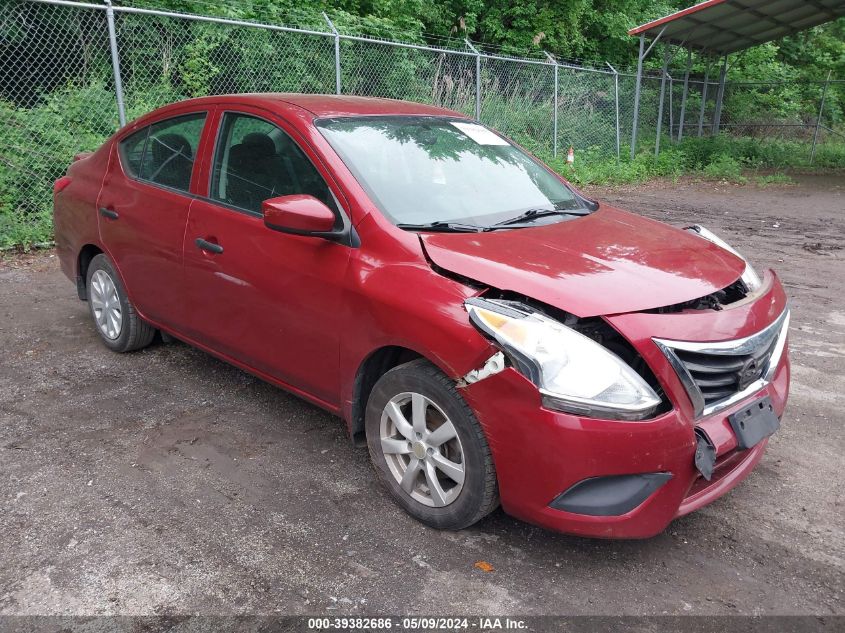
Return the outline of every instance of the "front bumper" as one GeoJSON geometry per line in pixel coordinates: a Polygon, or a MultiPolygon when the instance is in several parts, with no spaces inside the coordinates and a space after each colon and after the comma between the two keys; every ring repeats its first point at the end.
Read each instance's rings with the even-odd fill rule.
{"type": "Polygon", "coordinates": [[[771,382],[744,399],[712,415],[696,420],[693,406],[681,382],[652,338],[699,341],[728,340],[745,337],[775,320],[786,308],[786,299],[780,284],[771,272],[764,281],[764,290],[753,300],[720,312],[663,314],[639,313],[608,317],[608,321],[634,345],[653,370],[674,408],[655,418],[642,421],[616,421],[585,418],[543,408],[536,387],[515,370],[510,368],[466,387],[462,392],[484,428],[496,465],[502,508],[512,516],[561,532],[601,538],[645,538],[660,533],[675,518],[694,511],[729,491],[745,478],[764,455],[767,439],[748,450],[739,450],[728,417],[749,401],[765,395],[770,396],[776,415],[782,416],[790,388],[788,350],[784,351],[771,382]],[[621,514],[599,516],[555,509],[550,504],[577,483],[591,478],[663,472],[672,474],[634,508],[621,514]],[[706,481],[695,468],[696,428],[708,435],[716,450],[716,463],[711,481],[706,481]]]}

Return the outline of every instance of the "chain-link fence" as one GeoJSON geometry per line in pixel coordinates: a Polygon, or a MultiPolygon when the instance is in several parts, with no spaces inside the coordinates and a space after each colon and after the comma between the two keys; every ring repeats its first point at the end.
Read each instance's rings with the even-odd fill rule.
{"type": "Polygon", "coordinates": [[[723,115],[720,129],[736,136],[801,142],[810,147],[811,163],[818,151],[824,151],[827,143],[845,141],[845,81],[830,80],[795,83],[773,82],[735,82],[727,84],[725,99],[730,106],[723,115]]]}
{"type": "MultiPolygon", "coordinates": [[[[324,30],[307,30],[224,19],[64,0],[6,0],[0,20],[0,238],[7,243],[27,242],[31,236],[49,234],[50,186],[78,152],[96,148],[125,121],[170,102],[203,95],[262,91],[355,94],[403,99],[437,105],[472,115],[544,156],[557,155],[573,147],[581,156],[619,158],[630,145],[636,77],[609,66],[600,68],[558,63],[549,55],[539,59],[513,58],[477,50],[469,41],[461,50],[372,39],[337,31],[327,15],[324,30]]],[[[842,138],[845,82],[830,81],[817,84],[728,84],[720,130],[746,135],[798,138],[814,145],[842,138]]],[[[646,74],[641,84],[638,146],[664,138],[712,134],[717,83],[693,77],[686,82],[670,72],[665,78],[646,74]]]]}
{"type": "Polygon", "coordinates": [[[10,243],[49,234],[49,215],[43,211],[50,205],[51,182],[63,173],[75,153],[95,147],[116,129],[118,122],[107,25],[101,12],[83,11],[56,6],[13,3],[2,17],[0,55],[0,110],[0,233],[10,243]]]}
{"type": "MultiPolygon", "coordinates": [[[[778,148],[776,141],[791,142],[793,150],[805,153],[803,159],[812,164],[817,152],[832,148],[825,146],[834,145],[839,152],[845,140],[845,81],[828,78],[822,81],[726,82],[721,113],[716,115],[719,82],[690,78],[685,89],[682,71],[676,75],[667,72],[660,128],[665,140],[678,140],[683,137],[722,134],[730,137],[763,140],[778,148]]],[[[660,76],[643,76],[639,124],[649,142],[654,143],[660,112],[660,76]]],[[[632,104],[626,99],[633,94],[634,75],[624,75],[619,78],[625,83],[621,105],[624,113],[622,118],[623,138],[631,131],[625,127],[632,121],[632,104]]]]}

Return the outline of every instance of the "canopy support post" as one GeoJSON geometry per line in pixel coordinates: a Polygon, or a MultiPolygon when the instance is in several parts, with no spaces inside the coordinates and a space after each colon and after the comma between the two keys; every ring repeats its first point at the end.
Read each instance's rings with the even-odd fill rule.
{"type": "Polygon", "coordinates": [[[822,116],[826,97],[828,90],[832,71],[829,71],[822,93],[821,97],[819,110],[814,133],[810,159],[810,164],[813,164],[815,156],[819,132],[821,125],[822,116]]]}
{"type": "Polygon", "coordinates": [[[631,160],[635,159],[637,137],[642,76],[645,45],[645,36],[641,34],[640,40],[635,90],[632,129],[632,133],[630,153],[631,160]]]}
{"type": "Polygon", "coordinates": [[[721,117],[725,88],[726,77],[728,62],[728,55],[725,54],[720,72],[719,83],[716,100],[712,129],[712,134],[717,135],[720,130],[721,117]]]}
{"type": "Polygon", "coordinates": [[[702,92],[697,134],[698,138],[702,136],[707,96],[709,84],[709,76],[712,60],[708,57],[705,68],[704,82],[702,88],[702,92]]]}
{"type": "Polygon", "coordinates": [[[686,106],[688,94],[689,81],[692,59],[692,50],[688,48],[687,62],[685,71],[683,89],[677,137],[678,142],[682,141],[684,124],[685,120],[686,106]]]}
{"type": "Polygon", "coordinates": [[[647,49],[645,49],[645,34],[640,35],[640,46],[638,60],[633,119],[632,130],[632,137],[630,153],[632,161],[635,156],[639,116],[639,112],[643,66],[643,62],[662,36],[667,27],[665,25],[655,37],[647,49]]]}
{"type": "Polygon", "coordinates": [[[668,89],[668,134],[670,141],[674,138],[674,131],[675,127],[674,116],[674,103],[673,99],[674,93],[674,78],[667,71],[668,89]]]}
{"type": "Polygon", "coordinates": [[[664,54],[663,64],[661,74],[661,81],[657,122],[655,148],[655,156],[659,155],[660,144],[660,140],[662,129],[662,122],[664,110],[664,102],[668,65],[670,57],[671,46],[667,44],[664,54]]]}

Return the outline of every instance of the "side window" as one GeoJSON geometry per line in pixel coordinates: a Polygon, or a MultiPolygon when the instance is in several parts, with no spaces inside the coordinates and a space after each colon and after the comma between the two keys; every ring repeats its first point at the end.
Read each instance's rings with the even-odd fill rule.
{"type": "Polygon", "coordinates": [[[173,118],[153,124],[121,141],[120,148],[124,167],[129,174],[140,179],[183,191],[189,190],[194,161],[207,113],[198,113],[173,118]]]}
{"type": "Polygon", "coordinates": [[[229,112],[224,115],[215,152],[211,183],[211,198],[247,210],[260,213],[262,201],[282,195],[305,194],[313,195],[337,212],[334,199],[323,178],[297,144],[280,128],[262,119],[247,115],[229,112]]]}
{"type": "Polygon", "coordinates": [[[146,142],[149,130],[149,126],[120,141],[119,148],[123,166],[129,175],[135,177],[139,177],[146,142]]]}

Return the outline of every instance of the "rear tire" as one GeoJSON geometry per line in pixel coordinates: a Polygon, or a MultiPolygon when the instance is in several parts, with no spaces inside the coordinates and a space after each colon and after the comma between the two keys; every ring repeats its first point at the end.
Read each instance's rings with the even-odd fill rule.
{"type": "Polygon", "coordinates": [[[458,530],[476,523],[499,506],[495,467],[486,438],[473,412],[458,392],[453,382],[433,365],[424,359],[418,359],[390,370],[381,377],[372,390],[366,409],[366,436],[371,459],[380,480],[397,504],[416,519],[430,526],[441,529],[458,530]]]}
{"type": "Polygon", "coordinates": [[[94,321],[96,330],[104,344],[113,351],[120,353],[138,350],[150,344],[157,330],[142,320],[129,300],[120,279],[108,257],[102,253],[94,257],[89,264],[86,276],[86,292],[89,310],[94,321]]]}

